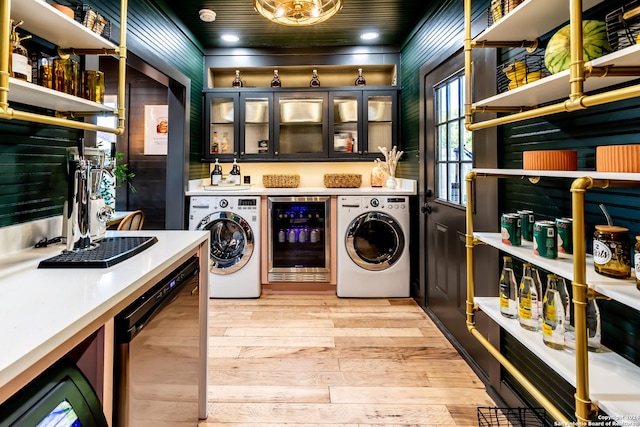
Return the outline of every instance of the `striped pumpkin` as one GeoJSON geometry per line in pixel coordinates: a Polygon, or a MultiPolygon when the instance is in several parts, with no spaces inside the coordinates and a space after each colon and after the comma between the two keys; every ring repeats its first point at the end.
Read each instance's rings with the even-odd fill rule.
{"type": "MultiPolygon", "coordinates": [[[[585,20],[582,22],[583,34],[583,56],[585,62],[592,60],[610,53],[612,50],[607,38],[606,25],[605,21],[593,20],[585,20]]],[[[553,74],[560,72],[569,68],[570,62],[570,25],[566,25],[555,33],[548,42],[544,57],[545,66],[553,74]]]]}

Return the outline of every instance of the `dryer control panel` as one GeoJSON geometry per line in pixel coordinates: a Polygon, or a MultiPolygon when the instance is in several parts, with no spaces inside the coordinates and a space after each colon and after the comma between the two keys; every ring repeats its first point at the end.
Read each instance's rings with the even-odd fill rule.
{"type": "Polygon", "coordinates": [[[369,209],[373,208],[377,210],[404,210],[408,209],[408,199],[405,197],[395,197],[382,196],[378,197],[363,197],[364,201],[364,208],[369,209]]]}

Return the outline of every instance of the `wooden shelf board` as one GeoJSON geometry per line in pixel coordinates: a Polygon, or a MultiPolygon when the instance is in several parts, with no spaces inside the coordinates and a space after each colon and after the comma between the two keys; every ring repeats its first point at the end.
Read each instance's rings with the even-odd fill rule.
{"type": "Polygon", "coordinates": [[[116,112],[113,108],[81,98],[77,97],[18,79],[9,78],[9,91],[8,98],[10,102],[15,102],[57,111],[68,112],[86,112],[90,113],[109,112],[116,112]]]}
{"type": "MultiPolygon", "coordinates": [[[[588,356],[589,370],[589,383],[591,399],[611,417],[619,417],[623,425],[638,425],[638,403],[640,399],[640,368],[610,350],[603,348],[601,352],[589,352],[588,356]]],[[[509,319],[502,316],[499,311],[499,297],[483,297],[473,299],[479,308],[556,372],[575,387],[575,351],[571,349],[555,350],[548,347],[543,343],[540,332],[528,331],[520,327],[517,319],[509,319]]]]}
{"type": "MultiPolygon", "coordinates": [[[[569,0],[525,0],[508,14],[474,38],[474,41],[511,41],[534,40],[569,20],[569,0]]],[[[604,0],[582,0],[582,7],[583,11],[588,9],[602,2],[604,0]]]]}
{"type": "Polygon", "coordinates": [[[23,20],[24,24],[20,27],[62,48],[105,49],[117,49],[116,45],[103,37],[71,19],[42,0],[20,0],[11,2],[11,16],[15,21],[23,20]]]}

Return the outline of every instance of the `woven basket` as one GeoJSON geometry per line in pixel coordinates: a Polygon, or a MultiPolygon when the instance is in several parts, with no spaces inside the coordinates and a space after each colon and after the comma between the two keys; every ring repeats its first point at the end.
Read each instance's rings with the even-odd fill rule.
{"type": "Polygon", "coordinates": [[[299,186],[300,182],[300,175],[263,175],[262,180],[264,188],[295,188],[299,186]]]}
{"type": "Polygon", "coordinates": [[[324,183],[325,187],[330,188],[360,188],[362,181],[362,174],[324,174],[324,183]]]}

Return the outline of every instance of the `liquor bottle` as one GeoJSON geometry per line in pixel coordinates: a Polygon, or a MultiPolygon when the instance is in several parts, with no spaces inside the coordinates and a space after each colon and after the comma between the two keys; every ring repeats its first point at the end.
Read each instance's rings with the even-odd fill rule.
{"type": "Polygon", "coordinates": [[[349,153],[353,152],[354,141],[351,133],[349,133],[347,139],[345,149],[345,151],[349,153]]]}
{"type": "Polygon", "coordinates": [[[230,178],[232,178],[232,182],[237,185],[240,185],[240,179],[241,175],[240,172],[240,168],[237,162],[236,158],[234,158],[231,171],[230,172],[230,178]]]}
{"type": "Polygon", "coordinates": [[[595,299],[588,299],[586,310],[587,342],[588,351],[599,351],[601,344],[601,321],[599,309],[595,299]]]}
{"type": "Polygon", "coordinates": [[[229,151],[228,132],[223,132],[223,136],[220,145],[220,152],[224,154],[228,153],[229,151]]]}
{"type": "Polygon", "coordinates": [[[511,318],[517,318],[517,285],[512,265],[512,258],[508,256],[503,256],[503,267],[499,285],[500,303],[500,312],[504,317],[511,318]]]}
{"type": "Polygon", "coordinates": [[[310,82],[310,87],[320,87],[320,81],[318,77],[317,70],[314,69],[312,73],[312,78],[310,82]]]}
{"type": "Polygon", "coordinates": [[[543,297],[545,294],[545,288],[542,284],[541,276],[538,268],[536,266],[532,266],[532,277],[535,281],[538,298],[537,302],[538,312],[538,319],[540,323],[542,320],[543,301],[543,297]]]}
{"type": "Polygon", "coordinates": [[[21,43],[22,40],[31,38],[31,34],[21,38],[15,29],[24,22],[20,20],[16,25],[12,19],[11,22],[9,66],[9,76],[26,81],[31,81],[32,72],[32,68],[28,51],[21,43]]]}
{"type": "Polygon", "coordinates": [[[536,286],[531,271],[532,265],[529,263],[523,263],[523,273],[519,287],[518,298],[518,315],[520,326],[528,330],[538,330],[538,315],[537,302],[538,298],[536,286]]]}
{"type": "Polygon", "coordinates": [[[211,173],[211,185],[218,185],[221,183],[222,179],[222,170],[217,158],[215,160],[214,167],[211,173]]]}
{"type": "Polygon", "coordinates": [[[214,131],[213,134],[211,142],[210,150],[210,154],[217,154],[219,151],[219,140],[218,136],[217,131],[214,131]]]}
{"type": "Polygon", "coordinates": [[[565,331],[572,331],[575,329],[571,324],[571,302],[566,281],[563,277],[559,277],[557,284],[557,289],[560,295],[563,305],[565,317],[565,331]]]}
{"type": "Polygon", "coordinates": [[[274,70],[274,75],[270,85],[272,87],[281,87],[281,82],[279,78],[278,69],[274,70]]]}
{"type": "Polygon", "coordinates": [[[548,346],[555,349],[563,349],[565,346],[565,322],[564,305],[561,294],[558,290],[558,277],[554,274],[547,274],[547,288],[543,300],[543,311],[542,332],[543,342],[548,346]]]}
{"type": "Polygon", "coordinates": [[[364,77],[363,76],[363,70],[362,68],[358,68],[358,76],[355,81],[355,86],[366,86],[366,81],[364,77]]]}
{"type": "Polygon", "coordinates": [[[240,76],[240,72],[241,71],[237,70],[235,72],[235,78],[232,83],[232,87],[237,88],[243,87],[243,83],[240,76]]]}

